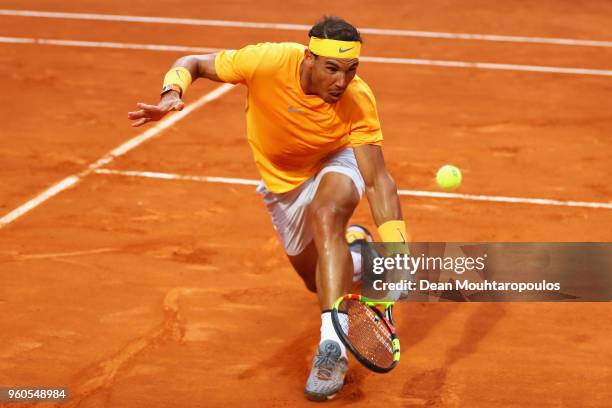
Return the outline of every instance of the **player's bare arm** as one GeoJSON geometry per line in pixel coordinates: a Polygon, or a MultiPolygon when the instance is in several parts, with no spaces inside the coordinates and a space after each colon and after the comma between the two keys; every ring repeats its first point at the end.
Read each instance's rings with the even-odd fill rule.
{"type": "MultiPolygon", "coordinates": [[[[137,127],[152,121],[157,121],[161,119],[170,111],[179,111],[183,109],[185,105],[181,98],[183,90],[178,84],[170,84],[168,88],[162,91],[162,95],[157,105],[153,105],[137,102],[138,111],[128,112],[128,118],[133,121],[132,126],[137,127]]],[[[190,78],[183,79],[187,84],[199,78],[205,78],[219,82],[224,82],[216,75],[215,62],[216,54],[206,54],[204,55],[192,55],[181,57],[175,62],[167,75],[177,75],[177,80],[182,76],[190,75],[190,78]]]]}
{"type": "Polygon", "coordinates": [[[397,193],[397,188],[394,180],[387,170],[384,159],[381,147],[376,145],[361,145],[354,148],[356,159],[366,187],[366,193],[375,222],[379,226],[390,220],[401,220],[402,216],[399,197],[397,193]]]}

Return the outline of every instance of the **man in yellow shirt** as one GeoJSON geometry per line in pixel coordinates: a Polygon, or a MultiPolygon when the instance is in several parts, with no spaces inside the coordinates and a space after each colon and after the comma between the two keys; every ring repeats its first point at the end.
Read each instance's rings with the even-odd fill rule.
{"type": "MultiPolygon", "coordinates": [[[[365,190],[382,240],[386,242],[406,242],[406,233],[395,182],[386,170],[381,147],[383,139],[374,97],[368,85],[356,75],[361,47],[361,36],[356,28],[338,17],[325,17],[312,27],[308,47],[294,43],[264,43],[212,54],[187,56],[177,60],[165,76],[161,99],[157,105],[138,104],[139,110],[128,114],[134,127],[160,119],[167,113],[184,107],[181,97],[194,79],[203,78],[221,82],[241,83],[249,88],[246,114],[248,140],[262,180],[257,190],[261,194],[290,261],[308,289],[317,293],[321,310],[321,339],[306,386],[305,394],[309,399],[324,400],[333,397],[342,387],[347,367],[346,349],[333,329],[330,310],[335,300],[350,290],[354,266],[360,263],[359,254],[349,251],[345,238],[345,229],[365,190]]],[[[351,235],[366,239],[367,231],[357,228],[352,229],[351,235]]]]}

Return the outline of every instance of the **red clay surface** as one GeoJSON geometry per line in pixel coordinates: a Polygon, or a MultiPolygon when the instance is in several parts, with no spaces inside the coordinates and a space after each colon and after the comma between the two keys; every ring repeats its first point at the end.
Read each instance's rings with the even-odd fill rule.
{"type": "MultiPolygon", "coordinates": [[[[68,386],[73,398],[61,407],[135,407],[306,406],[302,391],[318,335],[318,310],[315,296],[307,293],[286,260],[254,187],[91,175],[75,187],[56,196],[0,231],[0,386],[68,386]]],[[[401,188],[434,191],[433,174],[440,165],[451,161],[464,171],[463,193],[606,202],[612,197],[610,182],[612,78],[604,77],[426,67],[363,63],[359,70],[377,96],[385,137],[385,157],[401,188]]],[[[403,348],[401,364],[388,376],[373,374],[352,361],[346,387],[330,405],[409,407],[606,407],[612,397],[612,354],[609,304],[400,304],[395,311],[403,348]]],[[[0,124],[0,216],[5,214],[63,178],[79,172],[113,148],[143,131],[130,128],[125,116],[137,101],[155,102],[163,72],[180,53],[0,44],[0,124]]],[[[3,1],[2,8],[165,16],[309,24],[323,13],[337,13],[360,26],[369,27],[612,40],[610,3],[539,2],[526,8],[523,2],[455,2],[438,0],[427,4],[391,2],[384,7],[363,2],[342,2],[342,8],[314,2],[213,3],[156,1],[94,2],[3,1]]],[[[612,241],[612,210],[493,203],[404,197],[401,202],[414,239],[436,241],[612,241]]],[[[110,168],[196,175],[258,178],[246,141],[243,116],[245,89],[237,88],[111,164],[110,168]]],[[[307,33],[124,23],[85,22],[0,16],[0,36],[8,36],[221,47],[234,47],[257,41],[305,41],[307,33]]],[[[363,50],[368,55],[610,69],[611,49],[380,37],[369,36],[363,50]]],[[[218,85],[202,81],[195,84],[186,99],[190,103],[218,85]]],[[[353,219],[373,227],[365,200],[353,219]]]]}

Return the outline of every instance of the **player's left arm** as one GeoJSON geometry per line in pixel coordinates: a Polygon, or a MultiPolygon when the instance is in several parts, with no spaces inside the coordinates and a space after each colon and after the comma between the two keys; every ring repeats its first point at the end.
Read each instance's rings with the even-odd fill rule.
{"type": "Polygon", "coordinates": [[[366,193],[371,209],[374,220],[379,228],[379,232],[384,242],[407,242],[408,240],[402,214],[401,207],[396,184],[393,178],[389,173],[386,167],[381,146],[370,144],[353,146],[358,166],[365,183],[366,193]]]}

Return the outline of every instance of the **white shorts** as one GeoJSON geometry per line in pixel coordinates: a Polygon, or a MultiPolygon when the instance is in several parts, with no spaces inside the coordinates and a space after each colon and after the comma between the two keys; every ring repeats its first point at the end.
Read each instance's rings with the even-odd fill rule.
{"type": "Polygon", "coordinates": [[[284,193],[276,194],[269,192],[262,181],[257,188],[257,192],[263,196],[263,200],[271,216],[274,227],[278,234],[285,250],[288,255],[292,256],[300,254],[312,240],[312,235],[308,213],[306,209],[313,199],[323,175],[330,172],[340,173],[350,177],[355,186],[360,198],[365,190],[365,185],[358,168],[352,147],[347,148],[328,158],[319,172],[295,189],[284,193]]]}

